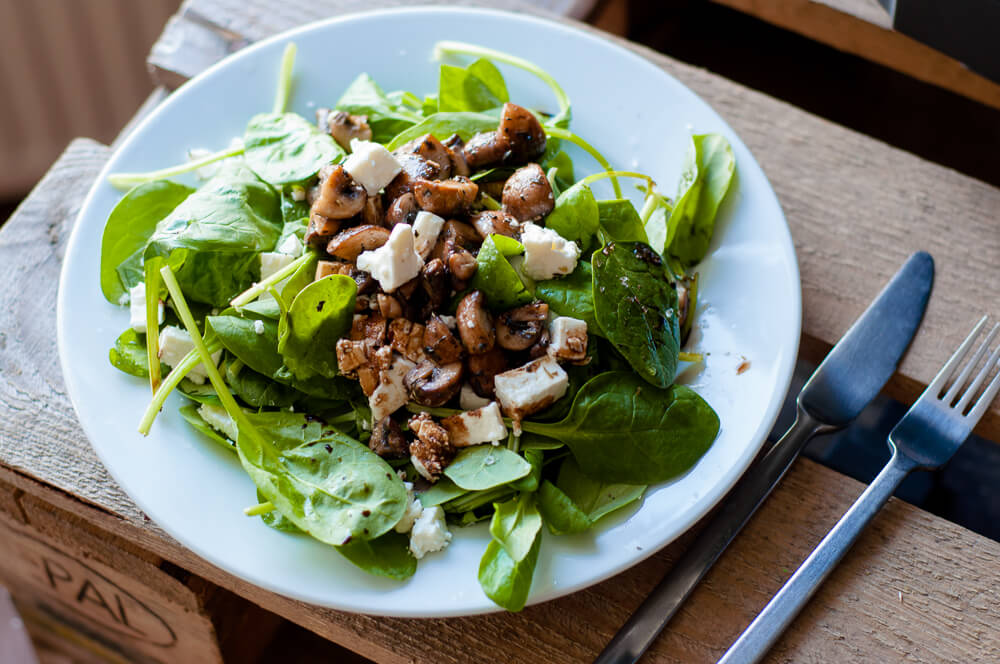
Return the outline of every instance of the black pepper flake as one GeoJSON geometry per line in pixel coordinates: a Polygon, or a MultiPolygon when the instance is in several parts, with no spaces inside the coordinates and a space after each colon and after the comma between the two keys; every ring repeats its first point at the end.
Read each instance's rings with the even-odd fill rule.
{"type": "Polygon", "coordinates": [[[333,449],[331,445],[329,444],[325,444],[324,446],[326,450],[328,453],[332,453],[333,449]]]}
{"type": "Polygon", "coordinates": [[[367,517],[371,515],[371,511],[366,509],[362,511],[362,516],[367,517]]]}
{"type": "Polygon", "coordinates": [[[349,544],[352,540],[352,536],[348,535],[341,545],[342,546],[349,544]]]}
{"type": "Polygon", "coordinates": [[[322,300],[318,303],[316,308],[317,312],[321,312],[322,311],[325,304],[325,300],[322,300]]]}

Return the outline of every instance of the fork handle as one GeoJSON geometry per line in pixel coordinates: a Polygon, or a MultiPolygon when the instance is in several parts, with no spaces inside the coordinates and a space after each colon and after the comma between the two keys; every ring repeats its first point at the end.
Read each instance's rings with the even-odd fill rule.
{"type": "Polygon", "coordinates": [[[765,655],[851,547],[867,525],[878,512],[906,476],[918,464],[894,450],[890,461],[858,499],[719,661],[719,664],[751,664],[757,662],[765,655]]]}

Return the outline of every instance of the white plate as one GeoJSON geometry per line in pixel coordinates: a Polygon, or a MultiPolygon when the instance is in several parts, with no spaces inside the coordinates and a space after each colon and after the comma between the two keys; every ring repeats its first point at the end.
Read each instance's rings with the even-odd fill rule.
{"type": "MultiPolygon", "coordinates": [[[[572,537],[545,536],[529,602],[548,600],[594,584],[637,563],[676,538],[707,512],[746,469],[773,423],[790,381],[800,332],[800,288],[793,246],[780,206],[762,170],[732,129],[702,100],[657,67],[622,48],[580,31],[533,17],[470,9],[416,8],[350,16],[307,26],[255,45],[216,65],[177,91],[133,132],[111,159],[85,203],[70,242],[61,277],[58,307],[59,347],[66,383],[82,424],[100,458],[125,491],[162,529],[209,562],[261,587],[310,603],[363,613],[405,616],[452,616],[496,610],[477,584],[477,568],[489,537],[484,526],[457,530],[453,544],[443,553],[424,558],[414,578],[402,584],[365,575],[321,542],[277,532],[240,512],[255,501],[254,486],[235,459],[200,437],[176,414],[182,398],[173,396],[147,439],[135,432],[150,395],[146,384],[110,367],[107,351],[128,323],[127,312],[106,302],[99,289],[99,250],[104,221],[121,194],[105,183],[108,172],[152,170],[184,161],[187,147],[223,148],[242,131],[251,115],[271,108],[281,51],[289,39],[299,45],[292,107],[309,118],[315,105],[332,105],[358,72],[368,71],[385,90],[408,89],[420,95],[437,90],[437,67],[431,60],[432,45],[443,38],[471,40],[533,60],[554,75],[573,100],[573,130],[590,140],[615,166],[650,172],[668,195],[674,192],[690,132],[719,132],[727,136],[736,154],[738,177],[722,211],[713,250],[700,268],[703,287],[696,347],[710,353],[705,369],[688,379],[719,413],[723,427],[712,448],[687,475],[649,491],[640,506],[608,518],[594,532],[572,537]],[[737,367],[745,357],[751,368],[738,376],[737,367]]],[[[555,105],[547,87],[523,72],[503,67],[514,102],[549,110],[555,105]]],[[[586,154],[573,152],[578,175],[597,170],[586,154]]]]}

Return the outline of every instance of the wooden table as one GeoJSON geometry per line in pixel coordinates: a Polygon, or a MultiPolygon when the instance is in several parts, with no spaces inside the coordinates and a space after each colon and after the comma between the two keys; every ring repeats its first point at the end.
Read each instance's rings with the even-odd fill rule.
{"type": "MultiPolygon", "coordinates": [[[[194,661],[245,660],[268,638],[276,623],[267,609],[378,662],[585,662],[593,658],[690,541],[686,536],[628,572],[584,591],[513,614],[444,620],[409,620],[353,615],[307,605],[258,589],[199,559],[150,522],[108,476],[79,429],[60,376],[55,341],[54,299],[65,242],[84,196],[111,149],[85,138],[73,142],[0,233],[0,435],[0,582],[9,588],[36,636],[73,642],[81,661],[194,661]]],[[[607,35],[665,69],[711,103],[745,140],[771,179],[787,215],[799,256],[804,302],[802,357],[815,361],[837,340],[911,251],[928,249],[937,260],[937,283],[923,326],[887,393],[911,402],[979,314],[996,306],[1000,285],[1000,190],[872,140],[719,77],[607,35]]],[[[893,499],[770,656],[770,661],[1000,662],[1000,544],[893,499]]],[[[652,662],[710,662],[719,656],[861,491],[858,482],[802,459],[705,580],[645,660],[652,662]]],[[[401,3],[348,0],[188,0],[203,16],[253,40],[322,16],[401,3]]],[[[189,28],[174,20],[153,53],[157,66],[170,65],[171,49],[189,28]]],[[[1000,442],[1000,408],[994,407],[977,431],[1000,442]]],[[[518,11],[537,11],[512,0],[489,3],[518,11]]]]}

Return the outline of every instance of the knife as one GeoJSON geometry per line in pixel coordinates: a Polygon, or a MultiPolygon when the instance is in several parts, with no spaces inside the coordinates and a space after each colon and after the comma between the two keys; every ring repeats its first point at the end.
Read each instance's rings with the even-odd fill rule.
{"type": "Polygon", "coordinates": [[[833,348],[803,387],[796,400],[797,412],[794,424],[757,464],[752,466],[723,501],[715,515],[693,543],[597,658],[594,664],[623,664],[636,662],[656,638],[728,545],[774,488],[808,441],[816,435],[838,430],[850,423],[879,392],[892,375],[921,322],[933,283],[934,265],[932,257],[926,252],[917,252],[910,257],[867,309],[833,348]]]}

